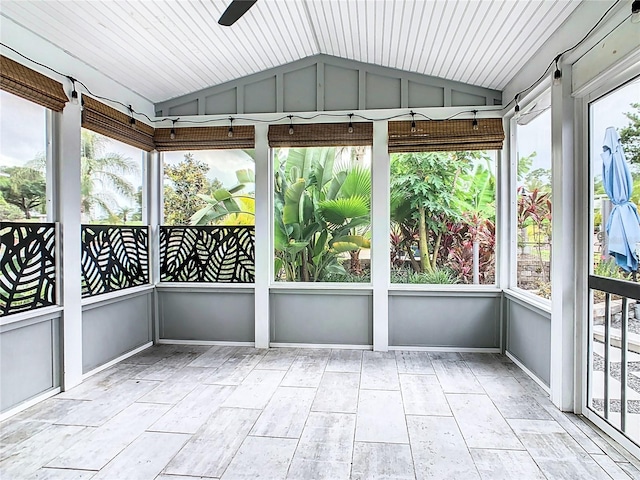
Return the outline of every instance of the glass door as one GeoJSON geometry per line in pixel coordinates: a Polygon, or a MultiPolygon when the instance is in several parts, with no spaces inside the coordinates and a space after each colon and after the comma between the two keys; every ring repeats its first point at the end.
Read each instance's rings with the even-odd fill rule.
{"type": "Polygon", "coordinates": [[[640,77],[593,101],[589,105],[589,127],[591,254],[589,285],[588,358],[586,416],[606,423],[621,433],[636,445],[640,445],[640,289],[638,270],[640,255],[640,217],[636,208],[640,202],[640,77]]]}

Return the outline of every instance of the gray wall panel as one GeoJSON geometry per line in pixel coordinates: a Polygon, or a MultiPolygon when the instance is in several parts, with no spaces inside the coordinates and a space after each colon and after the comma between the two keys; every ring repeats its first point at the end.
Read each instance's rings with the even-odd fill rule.
{"type": "Polygon", "coordinates": [[[276,100],[277,96],[276,87],[276,77],[274,76],[255,83],[248,84],[244,88],[244,113],[261,113],[276,112],[276,100]]]}
{"type": "Polygon", "coordinates": [[[451,106],[482,106],[486,105],[486,99],[485,97],[472,94],[455,90],[451,90],[451,106]]]}
{"type": "Polygon", "coordinates": [[[371,345],[373,340],[372,331],[372,295],[352,294],[341,292],[272,292],[270,296],[271,317],[270,315],[271,342],[278,343],[304,343],[358,345],[371,345]]]}
{"type": "Polygon", "coordinates": [[[88,306],[83,308],[83,372],[88,372],[152,340],[151,332],[152,304],[153,293],[149,292],[144,294],[126,298],[121,298],[109,303],[88,306]]]}
{"type": "Polygon", "coordinates": [[[456,292],[455,294],[403,295],[391,295],[389,299],[389,345],[396,346],[450,347],[467,348],[500,348],[500,294],[485,296],[456,292]]]}
{"type": "MultiPolygon", "coordinates": [[[[208,88],[156,104],[156,110],[160,116],[168,114],[172,108],[193,101],[237,89],[238,101],[236,105],[228,103],[229,110],[225,112],[216,111],[221,114],[263,113],[281,111],[314,111],[311,104],[319,102],[315,108],[326,111],[384,108],[397,108],[459,105],[464,106],[492,105],[501,103],[501,92],[445,79],[320,54],[208,88]],[[364,81],[364,91],[360,91],[360,76],[364,81]],[[282,85],[276,85],[276,77],[282,78],[282,85]],[[407,91],[401,93],[401,84],[407,86],[407,91]],[[298,99],[293,92],[298,92],[302,93],[298,99]],[[409,105],[401,105],[403,101],[409,105]]],[[[210,113],[204,105],[201,113],[210,113]]]]}
{"type": "Polygon", "coordinates": [[[324,68],[325,111],[340,110],[358,110],[359,88],[359,72],[355,69],[349,69],[326,64],[324,68]]]}
{"type": "Polygon", "coordinates": [[[185,115],[198,115],[198,100],[193,100],[193,101],[179,105],[173,106],[169,109],[168,115],[174,116],[185,115]]]}
{"type": "Polygon", "coordinates": [[[160,338],[178,340],[246,342],[253,342],[255,338],[254,305],[254,293],[227,291],[228,292],[166,290],[158,289],[159,312],[160,318],[160,338]]]}
{"type": "Polygon", "coordinates": [[[536,309],[528,307],[518,301],[505,297],[507,340],[506,349],[549,387],[550,381],[550,349],[551,325],[550,314],[541,312],[536,309]]]}
{"type": "Polygon", "coordinates": [[[317,111],[317,70],[315,65],[283,74],[284,94],[284,111],[290,112],[313,111],[317,111]]]}
{"type": "Polygon", "coordinates": [[[374,109],[397,108],[401,108],[401,79],[367,73],[366,78],[366,109],[374,109]]]}
{"type": "Polygon", "coordinates": [[[409,81],[408,84],[408,106],[412,108],[429,107],[444,107],[444,88],[427,85],[409,81]]]}
{"type": "Polygon", "coordinates": [[[59,386],[59,343],[58,326],[59,318],[54,318],[22,326],[14,325],[4,326],[0,335],[0,411],[5,411],[33,397],[59,386]]]}
{"type": "Polygon", "coordinates": [[[222,114],[237,113],[237,88],[232,88],[232,89],[206,97],[205,102],[205,114],[222,114]]]}

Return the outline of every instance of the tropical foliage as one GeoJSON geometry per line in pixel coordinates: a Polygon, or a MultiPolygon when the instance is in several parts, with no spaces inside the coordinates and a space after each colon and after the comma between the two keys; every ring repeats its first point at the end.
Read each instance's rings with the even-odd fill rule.
{"type": "Polygon", "coordinates": [[[623,146],[627,160],[633,164],[640,164],[640,103],[632,103],[630,106],[633,110],[624,114],[629,121],[628,125],[619,131],[621,142],[623,146]]]}
{"type": "Polygon", "coordinates": [[[0,212],[2,212],[1,218],[8,220],[12,219],[17,221],[15,208],[11,210],[10,206],[16,207],[21,213],[22,219],[31,219],[34,211],[39,212],[44,212],[46,200],[46,181],[44,175],[36,169],[28,167],[19,167],[7,167],[0,169],[0,212]]]}
{"type": "Polygon", "coordinates": [[[136,189],[130,178],[140,175],[140,165],[128,157],[120,153],[108,151],[110,139],[89,130],[82,129],[81,156],[81,213],[84,221],[86,222],[105,217],[117,223],[122,223],[121,218],[117,213],[119,207],[118,202],[136,200],[136,189]]]}
{"type": "Polygon", "coordinates": [[[489,156],[482,152],[422,152],[392,155],[391,162],[391,242],[392,282],[411,283],[469,283],[473,281],[474,264],[482,282],[491,282],[493,277],[495,234],[495,202],[496,188],[492,162],[489,156]],[[479,252],[478,258],[473,259],[474,242],[479,252]]]}
{"type": "Polygon", "coordinates": [[[282,149],[277,152],[277,167],[274,178],[274,223],[275,271],[277,280],[298,281],[338,281],[347,276],[347,271],[342,264],[348,254],[356,271],[360,271],[358,255],[359,249],[371,247],[367,231],[370,225],[371,179],[370,169],[352,160],[354,156],[350,149],[325,148],[306,148],[300,149],[282,149]]]}

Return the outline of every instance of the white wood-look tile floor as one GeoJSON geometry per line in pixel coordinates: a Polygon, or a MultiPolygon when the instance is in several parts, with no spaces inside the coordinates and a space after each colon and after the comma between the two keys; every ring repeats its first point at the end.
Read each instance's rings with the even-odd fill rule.
{"type": "Polygon", "coordinates": [[[82,385],[49,399],[0,424],[0,480],[28,479],[189,480],[200,478],[245,479],[476,479],[617,479],[640,478],[640,462],[618,446],[614,446],[580,417],[559,412],[540,388],[504,356],[489,354],[287,349],[256,350],[246,347],[159,346],[149,349],[87,379],[82,385]]]}

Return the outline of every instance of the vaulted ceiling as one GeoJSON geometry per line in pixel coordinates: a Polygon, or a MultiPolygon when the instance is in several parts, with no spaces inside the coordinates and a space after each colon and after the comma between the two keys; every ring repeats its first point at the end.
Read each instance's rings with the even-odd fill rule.
{"type": "Polygon", "coordinates": [[[221,27],[216,22],[231,0],[101,0],[81,1],[29,0],[1,0],[0,14],[30,30],[151,101],[159,102],[317,54],[321,53],[500,90],[578,6],[580,0],[260,0],[232,27],[221,27]]]}

